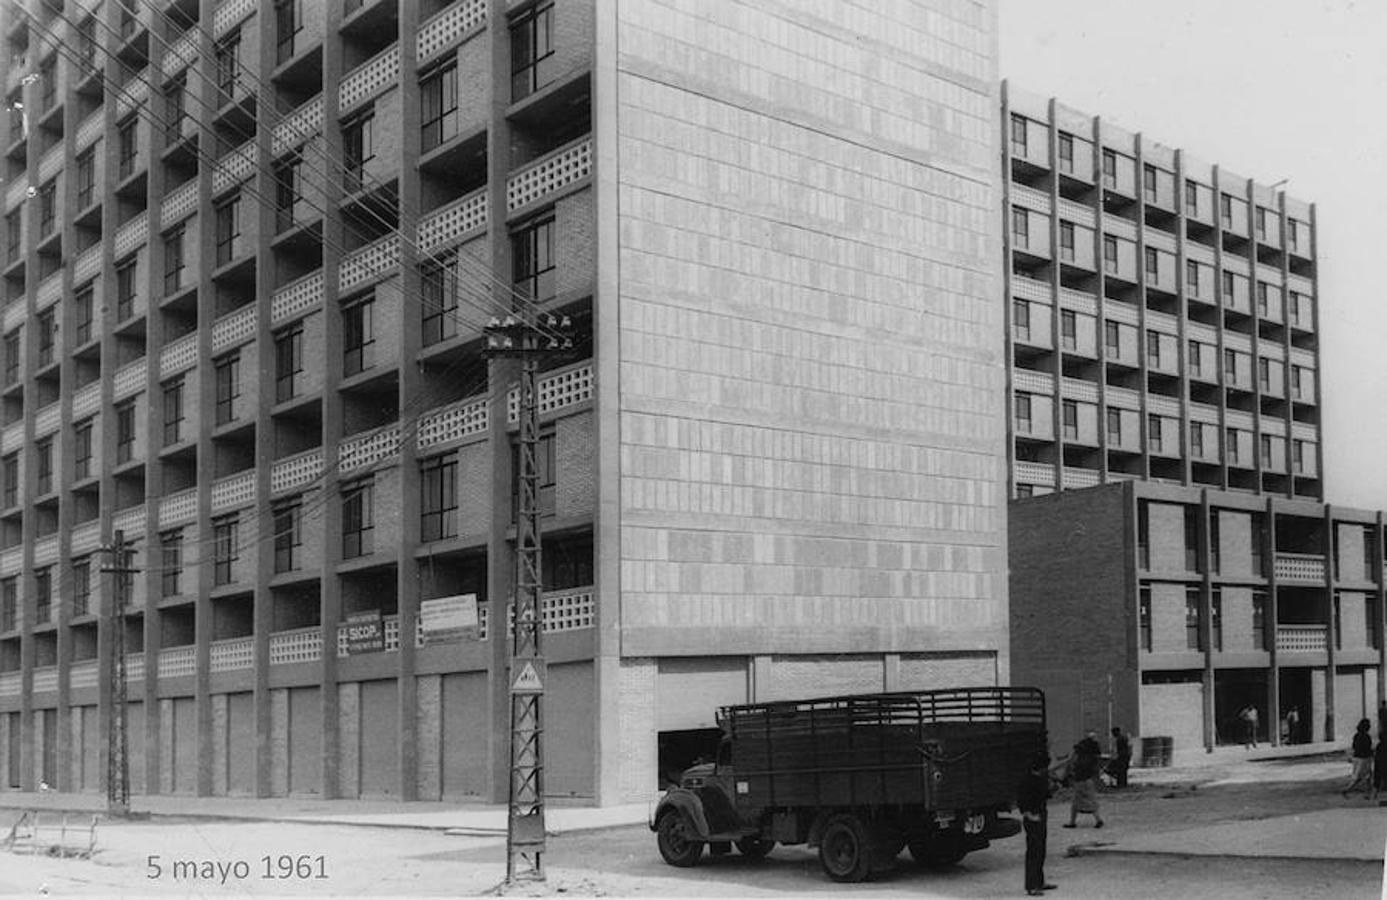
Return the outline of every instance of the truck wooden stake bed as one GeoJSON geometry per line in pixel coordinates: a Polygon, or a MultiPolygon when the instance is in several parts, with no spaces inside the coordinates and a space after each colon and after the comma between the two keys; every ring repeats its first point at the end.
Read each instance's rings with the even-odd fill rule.
{"type": "Polygon", "coordinates": [[[781,701],[722,707],[717,716],[723,735],[716,762],[693,766],[659,802],[649,822],[664,860],[675,866],[694,866],[708,846],[725,853],[734,843],[742,854],[762,858],[776,843],[817,845],[823,870],[835,881],[855,883],[891,865],[904,847],[923,865],[951,864],[995,839],[1019,833],[1019,822],[1004,815],[1014,807],[1016,789],[1034,753],[1047,749],[1044,698],[1039,689],[986,687],[781,701]]]}

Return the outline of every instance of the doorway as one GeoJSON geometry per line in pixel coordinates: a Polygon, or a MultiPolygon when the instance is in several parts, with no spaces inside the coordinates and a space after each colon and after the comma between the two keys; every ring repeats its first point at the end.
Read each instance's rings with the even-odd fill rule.
{"type": "Polygon", "coordinates": [[[1257,710],[1257,721],[1254,740],[1259,743],[1268,741],[1269,724],[1267,671],[1262,669],[1229,669],[1215,671],[1215,712],[1216,744],[1245,744],[1245,726],[1239,714],[1250,705],[1257,710]]]}
{"type": "Polygon", "coordinates": [[[1311,669],[1304,667],[1280,668],[1278,677],[1283,731],[1287,731],[1286,738],[1287,743],[1305,743],[1310,741],[1313,708],[1311,688],[1311,669]],[[1287,722],[1287,715],[1293,708],[1296,712],[1295,723],[1287,722]],[[1290,729],[1285,726],[1294,724],[1290,729]]]}

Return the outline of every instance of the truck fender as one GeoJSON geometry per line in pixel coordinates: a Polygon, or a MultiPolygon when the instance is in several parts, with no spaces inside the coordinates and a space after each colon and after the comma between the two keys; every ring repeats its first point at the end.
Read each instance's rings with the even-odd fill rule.
{"type": "Polygon", "coordinates": [[[681,789],[675,789],[666,794],[657,807],[650,827],[654,831],[661,817],[672,809],[684,814],[692,824],[698,835],[705,838],[710,834],[701,799],[694,793],[681,789]]]}

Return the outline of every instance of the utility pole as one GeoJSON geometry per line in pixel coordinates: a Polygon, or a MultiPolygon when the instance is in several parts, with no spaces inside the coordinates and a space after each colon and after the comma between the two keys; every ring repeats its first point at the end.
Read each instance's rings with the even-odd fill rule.
{"type": "Polygon", "coordinates": [[[518,358],[521,364],[520,391],[519,502],[516,545],[517,571],[510,665],[510,768],[506,883],[545,880],[541,859],[545,849],[543,781],[543,732],[542,705],[546,672],[541,647],[542,618],[541,597],[541,539],[537,461],[538,425],[537,369],[539,355],[571,349],[570,320],[547,315],[544,322],[527,322],[517,315],[508,315],[503,322],[494,317],[486,328],[488,356],[518,358]]]}
{"type": "Polygon", "coordinates": [[[137,571],[131,566],[131,553],[125,541],[123,531],[117,530],[114,534],[112,543],[102,548],[102,552],[111,554],[111,563],[100,570],[104,573],[110,573],[114,576],[110,612],[107,618],[107,626],[110,630],[112,649],[110,678],[112,711],[108,740],[107,798],[108,815],[115,817],[129,817],[129,770],[127,716],[127,696],[124,612],[128,601],[126,596],[127,576],[137,571]]]}

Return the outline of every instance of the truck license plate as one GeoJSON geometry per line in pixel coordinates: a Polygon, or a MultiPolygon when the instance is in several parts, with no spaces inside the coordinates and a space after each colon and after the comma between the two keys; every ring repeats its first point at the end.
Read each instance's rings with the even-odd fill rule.
{"type": "Polygon", "coordinates": [[[981,814],[976,814],[968,817],[964,824],[964,832],[970,834],[976,834],[980,833],[984,830],[986,822],[986,816],[981,814]]]}

